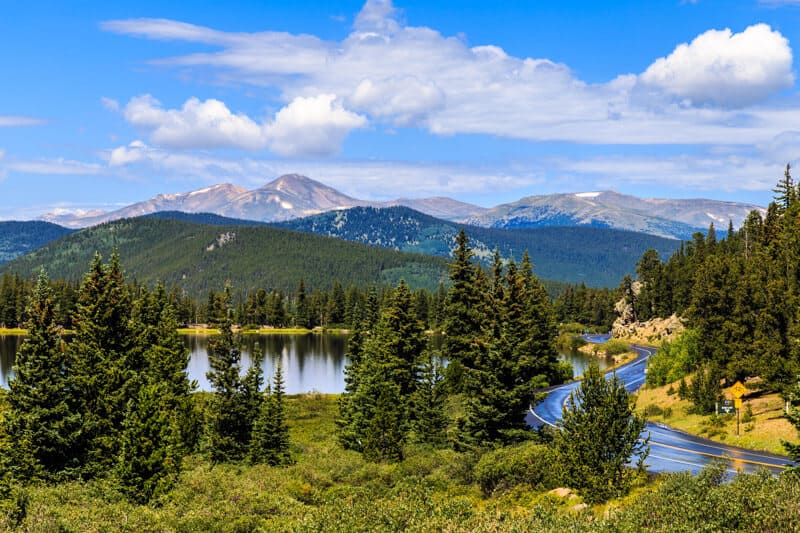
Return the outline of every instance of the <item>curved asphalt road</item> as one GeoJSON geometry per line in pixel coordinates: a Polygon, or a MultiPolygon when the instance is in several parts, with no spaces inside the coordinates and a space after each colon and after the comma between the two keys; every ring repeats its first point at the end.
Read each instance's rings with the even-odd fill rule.
{"type": "MultiPolygon", "coordinates": [[[[650,433],[650,453],[645,461],[649,471],[658,472],[677,472],[690,471],[695,474],[713,461],[724,460],[729,461],[729,472],[753,472],[760,468],[766,468],[774,473],[779,473],[791,461],[788,457],[748,450],[715,442],[688,434],[662,425],[648,422],[643,433],[643,437],[650,433]]],[[[533,427],[540,427],[544,425],[554,426],[561,417],[563,407],[571,392],[580,386],[580,382],[571,382],[550,389],[545,399],[530,410],[525,421],[533,427]]],[[[640,388],[645,380],[645,369],[649,356],[656,351],[652,348],[632,346],[639,355],[634,361],[617,368],[616,373],[629,392],[634,392],[640,388]]],[[[608,335],[592,335],[585,338],[591,342],[603,342],[608,339],[608,335]]]]}

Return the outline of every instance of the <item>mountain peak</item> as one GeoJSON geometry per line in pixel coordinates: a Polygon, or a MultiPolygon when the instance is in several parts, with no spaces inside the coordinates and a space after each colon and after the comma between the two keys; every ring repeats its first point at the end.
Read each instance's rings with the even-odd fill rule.
{"type": "Polygon", "coordinates": [[[282,190],[287,187],[293,188],[298,187],[309,187],[330,188],[325,185],[304,175],[292,173],[293,174],[288,174],[282,175],[272,181],[261,187],[263,189],[278,190],[282,190]]]}

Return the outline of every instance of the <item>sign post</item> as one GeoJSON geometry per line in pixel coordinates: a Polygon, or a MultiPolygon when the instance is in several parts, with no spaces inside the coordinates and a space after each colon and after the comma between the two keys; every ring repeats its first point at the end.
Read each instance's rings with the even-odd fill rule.
{"type": "Polygon", "coordinates": [[[740,411],[742,404],[741,397],[747,392],[747,388],[738,380],[731,388],[731,392],[735,399],[734,404],[737,414],[737,437],[740,436],[740,411]]]}

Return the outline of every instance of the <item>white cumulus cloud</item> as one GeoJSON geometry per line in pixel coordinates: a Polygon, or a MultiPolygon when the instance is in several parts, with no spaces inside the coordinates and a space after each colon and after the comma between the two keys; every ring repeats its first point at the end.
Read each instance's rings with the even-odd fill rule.
{"type": "Polygon", "coordinates": [[[393,78],[377,81],[367,79],[358,84],[348,102],[355,110],[362,110],[374,117],[385,118],[390,118],[400,125],[409,125],[424,119],[431,113],[440,109],[445,105],[445,95],[433,82],[420,80],[412,76],[393,78]]]}
{"type": "Polygon", "coordinates": [[[731,29],[719,30],[710,30],[696,37],[691,43],[679,45],[669,56],[658,59],[639,77],[644,84],[659,88],[679,98],[685,98],[696,104],[712,104],[737,107],[759,102],[777,91],[793,86],[794,80],[792,69],[792,51],[786,38],[766,24],[757,24],[746,28],[742,33],[732,33],[731,29]]]}
{"type": "Polygon", "coordinates": [[[198,148],[233,147],[254,150],[262,148],[265,143],[262,127],[245,115],[232,113],[223,102],[213,99],[202,101],[196,98],[191,98],[185,102],[181,109],[164,109],[158,100],[149,95],[133,97],[124,109],[125,119],[135,126],[150,130],[150,136],[153,142],[164,146],[178,148],[198,148]]]}
{"type": "MultiPolygon", "coordinates": [[[[229,87],[256,86],[278,96],[267,104],[281,109],[272,117],[251,117],[233,112],[222,102],[194,99],[172,110],[152,100],[144,100],[137,123],[150,147],[123,146],[111,162],[144,157],[139,162],[216,180],[221,176],[260,176],[277,166],[252,160],[223,160],[171,148],[233,147],[269,151],[285,156],[322,155],[338,152],[347,133],[366,124],[412,126],[439,135],[479,134],[528,140],[619,146],[620,156],[601,159],[574,158],[562,163],[546,158],[534,162],[535,178],[521,170],[485,174],[494,186],[510,175],[515,184],[543,179],[580,179],[584,190],[596,190],[616,183],[673,182],[689,189],[703,190],[724,179],[727,187],[749,190],[775,178],[769,169],[776,159],[793,157],[800,116],[800,98],[785,89],[794,87],[792,51],[786,38],[772,27],[759,23],[740,31],[710,29],[654,61],[644,72],[620,72],[614,79],[590,84],[568,66],[544,57],[515,55],[492,43],[469,44],[466,37],[444,35],[434,28],[409,26],[390,0],[368,0],[356,17],[350,34],[339,40],[273,31],[228,32],[166,19],[133,19],[103,23],[107,31],[156,40],[180,40],[197,49],[184,55],[158,58],[152,64],[178,68],[183,76],[199,71],[206,82],[209,75],[229,87]],[[675,155],[657,167],[660,172],[648,173],[646,169],[658,161],[632,155],[624,145],[669,145],[691,145],[684,156],[675,155]]],[[[424,171],[388,163],[339,165],[329,162],[306,163],[288,161],[286,171],[305,171],[320,178],[362,176],[364,189],[381,195],[380,172],[390,177],[425,176],[433,185],[420,178],[408,178],[410,186],[425,186],[432,194],[478,189],[478,171],[471,186],[460,185],[458,172],[426,165],[424,171]]]]}
{"type": "Polygon", "coordinates": [[[135,140],[126,146],[122,146],[115,148],[110,152],[108,161],[110,166],[113,167],[123,166],[139,162],[146,158],[148,148],[146,144],[139,140],[135,140]]]}
{"type": "Polygon", "coordinates": [[[366,118],[347,110],[336,99],[335,95],[324,94],[313,97],[298,97],[276,114],[274,121],[264,127],[270,150],[278,154],[286,156],[311,155],[327,155],[337,151],[344,139],[351,130],[362,127],[366,124],[366,118]]]}
{"type": "MultiPolygon", "coordinates": [[[[334,95],[323,94],[311,97],[298,97],[277,112],[272,121],[257,122],[244,114],[231,112],[223,102],[213,99],[202,101],[197,98],[188,99],[180,109],[165,109],[158,100],[149,95],[135,97],[126,105],[124,113],[126,120],[133,125],[149,132],[149,138],[155,145],[168,148],[237,148],[254,151],[268,149],[278,154],[288,156],[313,155],[325,155],[337,152],[344,139],[351,130],[366,125],[366,118],[344,108],[334,95]]],[[[139,157],[142,147],[132,145],[121,147],[111,154],[112,164],[139,157]]]]}
{"type": "Polygon", "coordinates": [[[294,35],[282,32],[234,33],[164,19],[137,19],[107,22],[102,26],[110,31],[159,40],[178,40],[210,46],[212,50],[155,60],[155,64],[182,68],[207,67],[225,84],[250,84],[279,90],[281,105],[290,105],[297,97],[312,98],[334,93],[351,111],[361,113],[366,118],[407,126],[423,127],[433,134],[484,134],[538,141],[560,141],[609,144],[685,144],[731,143],[752,144],[774,137],[777,125],[768,123],[760,108],[736,108],[761,101],[793,83],[791,68],[792,53],[784,36],[761,23],[740,32],[710,30],[653,63],[644,73],[623,73],[605,83],[585,83],[566,65],[545,58],[512,56],[496,45],[469,46],[464,38],[446,36],[432,28],[411,26],[403,22],[391,0],[368,0],[357,16],[351,33],[340,41],[324,40],[312,35],[294,35]]]}

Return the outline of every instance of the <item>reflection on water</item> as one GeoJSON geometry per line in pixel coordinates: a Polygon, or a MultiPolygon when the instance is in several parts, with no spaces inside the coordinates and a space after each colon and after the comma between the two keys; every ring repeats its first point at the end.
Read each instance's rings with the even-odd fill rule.
{"type": "MultiPolygon", "coordinates": [[[[347,336],[332,334],[284,335],[243,335],[242,373],[249,367],[254,346],[257,341],[265,354],[261,364],[265,380],[271,380],[279,361],[283,369],[287,394],[295,394],[313,391],[325,393],[341,393],[344,389],[344,368],[349,361],[345,356],[347,336]]],[[[205,373],[210,370],[208,358],[208,342],[210,337],[186,334],[183,339],[190,352],[190,359],[188,370],[190,378],[197,381],[199,390],[211,390],[205,373]]],[[[25,337],[12,335],[0,335],[0,386],[7,389],[15,354],[25,337]]],[[[572,363],[575,375],[581,375],[593,358],[579,352],[562,354],[561,358],[572,363]]],[[[608,362],[603,359],[596,359],[601,369],[608,367],[608,362]]],[[[435,338],[433,343],[436,348],[441,344],[441,338],[435,338]]]]}
{"type": "Polygon", "coordinates": [[[25,337],[19,335],[0,335],[0,387],[8,389],[8,381],[12,374],[12,369],[16,353],[25,337]]]}
{"type": "Polygon", "coordinates": [[[601,371],[610,366],[612,362],[610,359],[588,355],[576,350],[574,351],[560,354],[559,357],[562,361],[567,361],[571,363],[573,367],[573,376],[581,376],[589,366],[591,361],[595,361],[601,371]]]}
{"type": "MultiPolygon", "coordinates": [[[[270,381],[279,363],[283,369],[286,393],[293,394],[314,391],[326,393],[341,393],[344,389],[344,368],[348,361],[345,356],[347,336],[330,334],[286,335],[243,335],[242,358],[241,366],[244,373],[250,365],[255,343],[259,343],[264,353],[264,358],[261,364],[265,379],[270,381]]],[[[190,351],[189,374],[191,379],[197,380],[199,390],[211,390],[206,375],[210,368],[208,357],[208,345],[209,337],[193,335],[182,336],[190,351]]]]}

